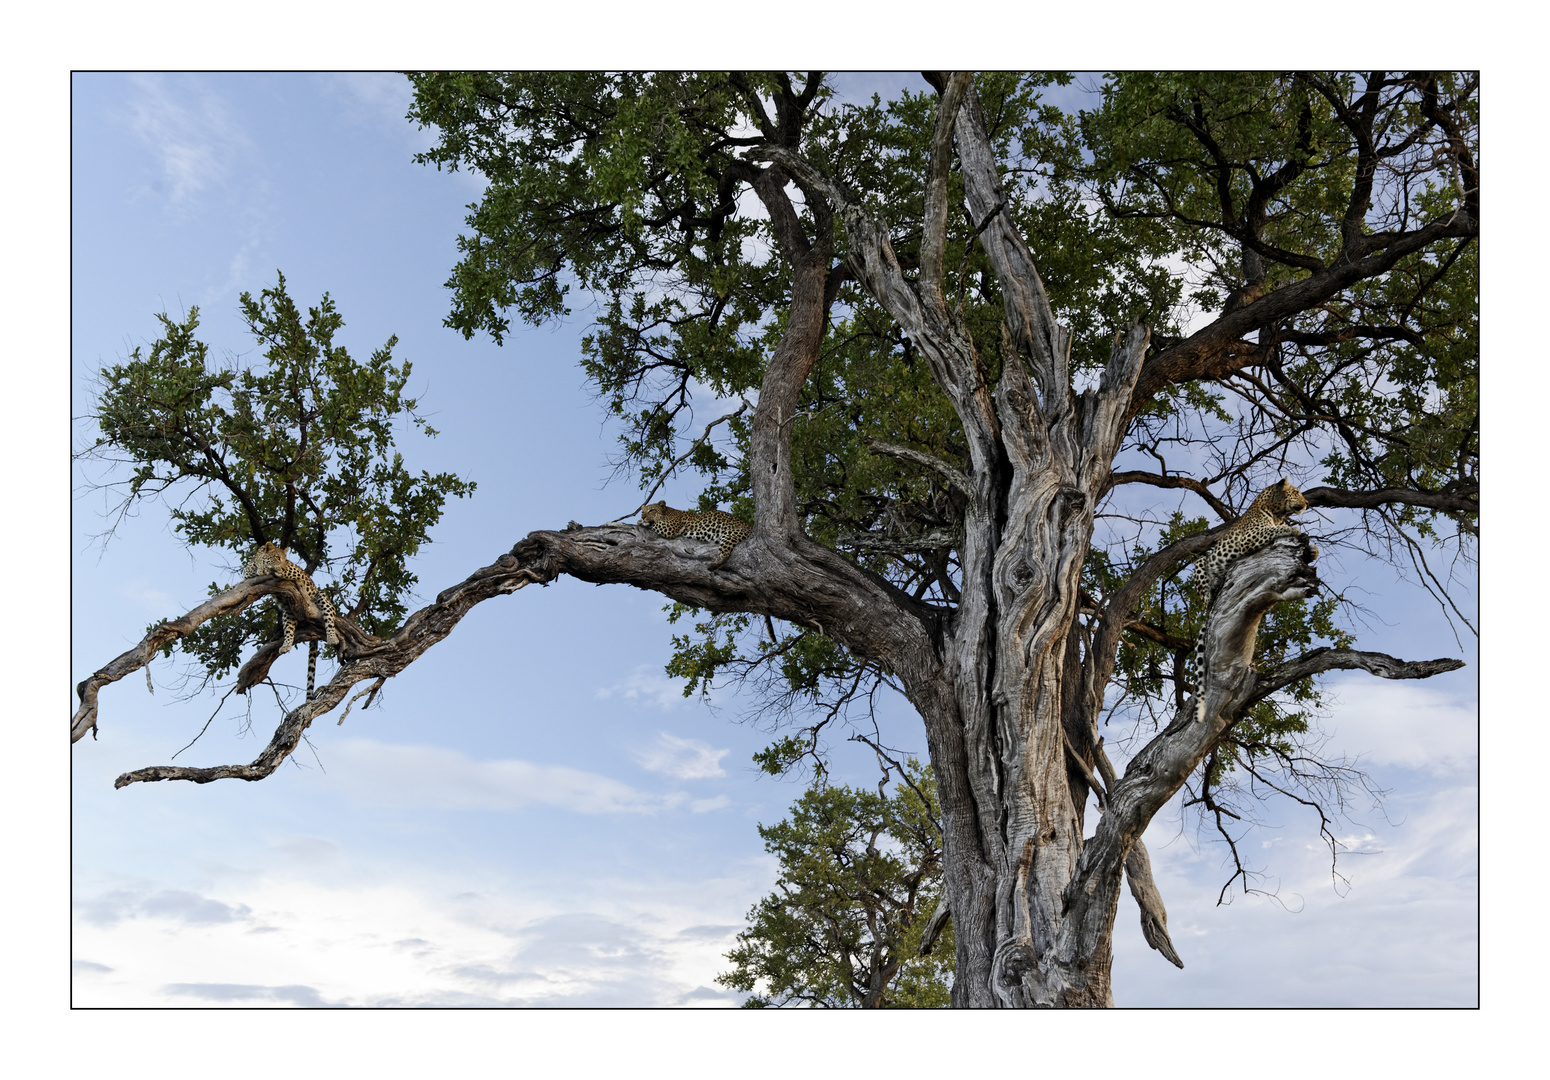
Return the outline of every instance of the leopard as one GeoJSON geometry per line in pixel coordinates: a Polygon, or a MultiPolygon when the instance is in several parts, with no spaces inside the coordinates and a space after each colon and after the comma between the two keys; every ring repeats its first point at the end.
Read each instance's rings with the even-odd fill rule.
{"type": "Polygon", "coordinates": [[[664,500],[646,506],[641,512],[640,521],[659,535],[669,539],[683,536],[719,544],[720,554],[709,566],[712,571],[721,568],[736,545],[748,537],[752,530],[750,524],[731,514],[717,510],[697,512],[683,511],[666,506],[664,500]]]}
{"type": "MultiPolygon", "coordinates": [[[[1309,507],[1305,497],[1288,479],[1284,478],[1260,493],[1246,511],[1238,517],[1197,562],[1190,585],[1207,615],[1230,565],[1238,559],[1262,549],[1278,538],[1301,534],[1290,520],[1293,515],[1309,507]]],[[[1204,719],[1205,688],[1203,684],[1206,628],[1204,618],[1185,666],[1183,681],[1186,689],[1196,694],[1196,720],[1204,719]]]]}
{"type": "MultiPolygon", "coordinates": [[[[338,645],[339,640],[335,624],[337,611],[328,596],[318,588],[304,569],[288,560],[288,549],[278,547],[273,542],[264,542],[243,567],[243,579],[251,579],[271,574],[282,579],[296,583],[314,602],[322,615],[327,644],[338,645]]],[[[299,620],[291,604],[275,595],[282,617],[282,640],[278,655],[283,655],[293,647],[295,631],[299,620]]],[[[307,699],[311,700],[314,696],[316,658],[318,650],[317,641],[311,641],[308,649],[307,699]]]]}

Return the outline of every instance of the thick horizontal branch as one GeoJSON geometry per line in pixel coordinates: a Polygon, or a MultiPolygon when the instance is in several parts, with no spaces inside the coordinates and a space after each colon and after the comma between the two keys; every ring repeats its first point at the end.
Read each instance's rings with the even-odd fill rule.
{"type": "MultiPolygon", "coordinates": [[[[932,641],[938,612],[834,552],[800,536],[795,544],[769,544],[757,534],[740,543],[723,569],[708,569],[718,545],[697,540],[665,540],[643,526],[611,524],[595,527],[533,532],[500,559],[439,594],[434,603],[413,613],[390,639],[346,640],[336,675],[309,700],[286,714],[265,750],[250,764],[208,767],[156,766],[125,773],[114,784],[176,779],[202,783],[228,778],[258,780],[270,775],[294,750],[312,722],[338,705],[357,682],[395,676],[447,635],[476,604],[535,583],[546,584],[562,574],[597,583],[624,583],[654,591],[707,610],[761,613],[819,630],[864,657],[877,657],[898,666],[938,664],[932,641]]],[[[82,705],[73,727],[82,733],[95,727],[98,689],[145,665],[157,650],[213,617],[237,611],[275,588],[260,580],[237,585],[176,620],[161,625],[140,643],[81,684],[82,705]]]]}
{"type": "Polygon", "coordinates": [[[1381,653],[1319,647],[1271,671],[1260,672],[1244,707],[1251,706],[1271,694],[1306,677],[1330,670],[1363,670],[1386,679],[1420,679],[1462,668],[1466,665],[1461,659],[1449,658],[1421,661],[1404,661],[1381,653]]]}
{"type": "Polygon", "coordinates": [[[1479,488],[1477,483],[1457,485],[1450,490],[1438,491],[1424,491],[1412,489],[1388,488],[1369,491],[1352,491],[1322,486],[1303,490],[1303,494],[1311,507],[1333,507],[1370,509],[1393,504],[1409,505],[1451,513],[1476,514],[1479,510],[1479,488]]]}
{"type": "Polygon", "coordinates": [[[860,533],[841,534],[838,539],[839,544],[860,550],[899,555],[924,553],[961,546],[964,540],[961,534],[947,528],[937,528],[917,536],[895,537],[878,534],[860,533]]]}

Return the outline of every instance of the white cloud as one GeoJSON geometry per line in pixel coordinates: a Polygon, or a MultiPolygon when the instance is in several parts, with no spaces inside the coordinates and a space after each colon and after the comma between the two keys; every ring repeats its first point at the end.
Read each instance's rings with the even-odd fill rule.
{"type": "Polygon", "coordinates": [[[246,922],[251,918],[251,910],[244,905],[228,905],[187,890],[163,890],[152,893],[119,889],[99,894],[87,901],[77,901],[76,908],[78,916],[89,924],[110,927],[129,919],[146,918],[190,925],[205,925],[246,922]]]}
{"type": "Polygon", "coordinates": [[[757,860],[704,880],[679,882],[589,881],[531,891],[522,886],[393,872],[394,885],[270,874],[230,880],[199,900],[253,913],[252,920],[194,923],[137,917],[106,926],[86,912],[119,903],[110,897],[169,895],[184,890],[104,882],[100,892],[77,901],[73,932],[74,1005],[85,1007],[192,1005],[227,1006],[676,1006],[737,1005],[741,997],[713,983],[743,916],[767,880],[767,866],[757,860]],[[256,935],[251,922],[260,922],[270,932],[256,935]]]}
{"type": "MultiPolygon", "coordinates": [[[[348,120],[405,146],[412,152],[423,152],[433,147],[438,141],[438,130],[433,127],[421,129],[406,119],[413,100],[413,88],[406,76],[396,72],[342,72],[322,74],[315,76],[323,92],[348,120]]],[[[454,175],[461,177],[482,192],[485,182],[474,170],[464,168],[454,175]]]]}
{"type": "Polygon", "coordinates": [[[436,747],[383,743],[368,739],[347,739],[330,747],[325,765],[355,798],[369,803],[457,810],[512,810],[535,802],[585,814],[621,813],[651,813],[683,803],[682,794],[659,795],[643,792],[602,775],[561,766],[540,765],[516,759],[477,761],[455,751],[436,747]]]}
{"type": "Polygon", "coordinates": [[[684,701],[682,681],[669,678],[648,665],[639,665],[627,679],[610,687],[597,689],[595,697],[601,701],[618,697],[633,703],[649,705],[664,709],[673,709],[684,701]]]}
{"type": "Polygon", "coordinates": [[[140,576],[120,581],[114,589],[117,596],[136,605],[142,611],[164,617],[185,609],[187,605],[180,606],[171,594],[153,586],[149,579],[140,576]]]}
{"type": "Polygon", "coordinates": [[[727,775],[719,763],[729,753],[729,749],[718,750],[699,740],[682,738],[661,731],[655,746],[636,753],[637,761],[648,770],[662,773],[681,779],[700,779],[727,775]]]}
{"type": "Polygon", "coordinates": [[[1361,764],[1391,765],[1443,775],[1473,769],[1478,755],[1478,710],[1473,700],[1433,687],[1360,675],[1341,679],[1330,684],[1331,717],[1323,724],[1332,734],[1330,749],[1361,757],[1361,764]]]}
{"type": "Polygon", "coordinates": [[[1245,895],[1235,884],[1219,907],[1217,894],[1232,871],[1225,844],[1190,844],[1176,834],[1177,822],[1155,821],[1146,838],[1153,868],[1169,913],[1169,931],[1187,967],[1179,972],[1146,946],[1138,928],[1138,910],[1126,891],[1115,926],[1115,994],[1120,1006],[1210,1007],[1230,1002],[1243,1007],[1469,1007],[1478,1003],[1479,911],[1477,791],[1471,786],[1405,797],[1397,792],[1390,800],[1388,813],[1350,831],[1362,840],[1363,854],[1343,853],[1337,869],[1348,881],[1338,885],[1332,880],[1329,851],[1316,839],[1314,824],[1293,807],[1272,825],[1280,842],[1269,848],[1239,846],[1247,862],[1265,874],[1255,885],[1271,895],[1245,895]]]}

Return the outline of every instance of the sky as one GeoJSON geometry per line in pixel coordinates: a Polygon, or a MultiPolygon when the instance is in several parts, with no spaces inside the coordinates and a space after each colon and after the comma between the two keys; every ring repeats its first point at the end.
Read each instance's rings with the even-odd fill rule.
{"type": "MultiPolygon", "coordinates": [[[[660,595],[564,580],[482,603],[450,635],[386,687],[378,707],[323,718],[288,764],[262,783],[111,785],[121,771],[169,761],[217,708],[209,694],[183,699],[183,660],[156,660],[151,694],[140,672],[101,691],[98,739],[76,743],[70,759],[71,1000],[75,1006],[566,1005],[733,1006],[741,998],[714,983],[746,914],[776,877],[754,827],[780,819],[803,786],[758,775],[749,757],[776,737],[733,692],[689,700],[663,673],[671,638],[660,595]]],[[[298,304],[331,294],[347,324],[340,339],[360,358],[395,333],[436,440],[406,432],[399,445],[410,469],[451,470],[479,485],[471,499],[452,502],[414,566],[426,598],[493,560],[530,530],[616,519],[640,502],[633,483],[609,477],[613,440],[577,366],[585,305],[563,326],[514,331],[504,348],[444,328],[456,235],[478,182],[413,164],[429,137],[403,119],[409,90],[400,75],[75,75],[70,84],[70,415],[89,412],[94,372],[157,337],[156,312],[201,309],[201,337],[218,353],[246,353],[235,299],[284,275],[298,304]]],[[[1434,603],[1381,566],[1353,566],[1338,568],[1368,590],[1381,617],[1361,645],[1412,659],[1462,655],[1466,669],[1416,684],[1337,675],[1326,751],[1356,757],[1387,795],[1381,808],[1356,803],[1336,831],[1348,849],[1336,883],[1310,814],[1273,802],[1244,846],[1268,892],[1216,905],[1227,853],[1171,805],[1146,835],[1183,972],[1146,948],[1127,892],[1115,928],[1114,995],[1119,1006],[1473,1006],[1479,1002],[1479,653],[1472,637],[1456,643],[1434,603]]],[[[71,684],[137,641],[149,623],[187,611],[222,572],[180,543],[155,505],[122,522],[107,542],[102,467],[86,462],[71,475],[71,684]]],[[[273,700],[228,701],[179,763],[249,762],[279,719],[273,700]]],[[[890,701],[882,720],[894,743],[924,755],[924,737],[907,705],[890,701]]],[[[837,780],[875,783],[869,756],[836,743],[837,780]]],[[[669,505],[692,505],[699,488],[687,477],[663,489],[669,505]]],[[[276,678],[303,681],[304,649],[277,662],[276,678]]],[[[846,81],[848,95],[901,85],[883,76],[846,81]]],[[[76,421],[71,445],[91,437],[76,421]]]]}

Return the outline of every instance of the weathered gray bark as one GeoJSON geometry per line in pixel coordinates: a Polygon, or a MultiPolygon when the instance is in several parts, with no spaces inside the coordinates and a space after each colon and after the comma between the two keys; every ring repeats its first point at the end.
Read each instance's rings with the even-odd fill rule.
{"type": "MultiPolygon", "coordinates": [[[[755,530],[716,572],[708,568],[716,546],[622,524],[535,533],[412,616],[390,640],[347,637],[334,679],[285,717],[269,746],[251,765],[206,769],[160,766],[129,772],[116,781],[260,779],[292,752],[310,723],[337,706],[355,683],[394,675],[446,635],[476,603],[566,574],[591,582],[633,584],[710,611],[764,614],[814,629],[894,672],[924,723],[942,809],[945,891],[957,940],[954,1005],[982,1007],[1111,1006],[1112,934],[1122,880],[1128,874],[1149,944],[1180,966],[1140,834],[1246,708],[1292,679],[1336,667],[1360,667],[1388,678],[1418,678],[1462,665],[1450,659],[1411,664],[1375,654],[1319,649],[1274,672],[1256,674],[1250,665],[1259,619],[1275,603],[1308,595],[1316,586],[1309,547],[1287,538],[1232,565],[1207,619],[1203,721],[1191,703],[1116,776],[1098,737],[1097,720],[1119,642],[1140,597],[1165,573],[1211,544],[1212,532],[1179,542],[1152,557],[1095,612],[1094,626],[1079,634],[1080,581],[1098,503],[1115,480],[1110,465],[1146,386],[1217,374],[1248,362],[1257,346],[1237,338],[1280,292],[1256,300],[1198,337],[1146,361],[1149,329],[1137,323],[1118,334],[1098,387],[1077,395],[1069,387],[1069,335],[1054,320],[1030,252],[1002,209],[1005,196],[969,77],[943,78],[922,224],[921,272],[913,281],[900,270],[883,223],[788,145],[768,145],[760,156],[774,164],[753,183],[792,271],[791,319],[766,372],[751,429],[749,466],[756,506],[755,530]],[[968,449],[969,473],[881,441],[872,448],[937,470],[969,497],[961,548],[961,601],[950,613],[918,601],[801,532],[790,468],[790,429],[803,385],[818,356],[831,289],[832,220],[845,229],[850,274],[902,327],[959,415],[968,449]],[[993,387],[973,341],[941,293],[948,168],[955,145],[971,213],[1006,302],[1006,363],[993,387]],[[789,180],[801,186],[818,225],[811,239],[784,192],[789,180]],[[1084,843],[1084,812],[1090,790],[1100,798],[1095,834],[1084,843]]],[[[81,684],[75,738],[96,727],[98,688],[144,665],[160,645],[277,587],[244,583],[161,629],[81,684]]]]}
{"type": "Polygon", "coordinates": [[[1281,547],[1244,562],[1221,593],[1208,625],[1206,723],[1167,729],[1116,782],[1103,754],[1095,723],[1119,638],[1140,595],[1159,575],[1210,544],[1210,534],[1174,546],[1147,565],[1103,613],[1096,641],[1081,649],[1074,633],[1081,575],[1099,500],[1113,482],[1110,467],[1134,408],[1139,382],[1198,377],[1245,364],[1254,347],[1237,339],[1236,325],[1219,326],[1164,355],[1166,369],[1144,362],[1149,334],[1140,324],[1119,335],[1098,388],[1076,395],[1069,385],[1069,335],[1053,318],[1031,254],[1002,208],[1006,197],[971,82],[959,73],[935,80],[941,93],[924,214],[918,283],[908,280],[889,246],[888,230],[845,190],[787,148],[768,147],[764,154],[834,209],[849,238],[851,274],[904,329],[956,409],[967,438],[973,474],[956,482],[971,498],[962,550],[961,601],[941,645],[942,671],[892,665],[925,721],[942,802],[947,891],[958,949],[953,1002],[970,1006],[1087,1006],[1112,1004],[1109,976],[1113,919],[1123,872],[1128,863],[1148,942],[1174,964],[1181,963],[1167,936],[1165,910],[1138,839],[1147,822],[1204,759],[1255,690],[1248,666],[1260,615],[1273,603],[1306,595],[1316,586],[1310,567],[1281,547]],[[942,300],[941,284],[945,175],[955,141],[970,215],[995,272],[1005,304],[1007,348],[1000,381],[992,391],[973,342],[942,300]],[[1081,820],[1089,788],[1100,793],[1099,834],[1084,847],[1081,820]],[[1103,787],[1094,770],[1111,774],[1103,787]]]}

